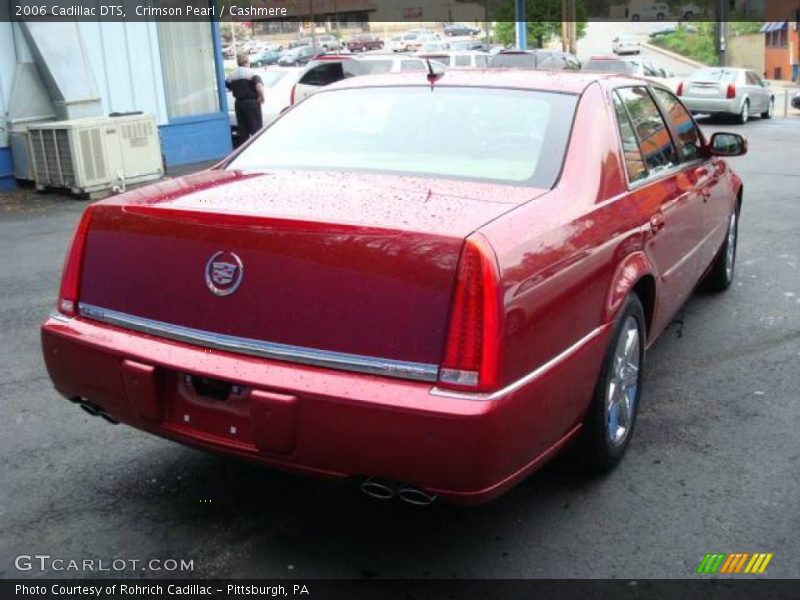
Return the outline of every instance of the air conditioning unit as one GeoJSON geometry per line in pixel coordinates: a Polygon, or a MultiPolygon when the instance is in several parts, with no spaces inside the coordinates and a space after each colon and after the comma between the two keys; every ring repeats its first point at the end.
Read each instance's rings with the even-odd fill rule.
{"type": "Polygon", "coordinates": [[[117,191],[124,190],[127,185],[159,179],[164,175],[158,132],[153,115],[136,114],[130,115],[79,119],[31,124],[28,128],[28,140],[36,188],[42,190],[49,187],[67,188],[76,194],[88,194],[111,190],[117,191]]]}

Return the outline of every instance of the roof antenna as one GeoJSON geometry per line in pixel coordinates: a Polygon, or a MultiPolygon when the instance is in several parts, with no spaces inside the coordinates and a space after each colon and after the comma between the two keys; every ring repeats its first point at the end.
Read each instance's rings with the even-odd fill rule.
{"type": "Polygon", "coordinates": [[[428,69],[427,79],[431,86],[431,92],[434,88],[434,83],[444,76],[442,72],[435,72],[433,67],[429,58],[424,58],[428,69]]]}

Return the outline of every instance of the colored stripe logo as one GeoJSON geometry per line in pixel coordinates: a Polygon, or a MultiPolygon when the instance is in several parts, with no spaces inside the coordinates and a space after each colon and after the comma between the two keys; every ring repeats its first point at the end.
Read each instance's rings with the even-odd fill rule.
{"type": "Polygon", "coordinates": [[[727,554],[723,553],[706,553],[696,571],[699,574],[763,574],[772,558],[774,553],[731,553],[727,554]]]}

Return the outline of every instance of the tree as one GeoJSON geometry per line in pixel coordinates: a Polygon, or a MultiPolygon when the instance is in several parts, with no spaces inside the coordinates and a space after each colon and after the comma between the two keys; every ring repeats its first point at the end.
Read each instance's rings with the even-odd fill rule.
{"type": "MultiPolygon", "coordinates": [[[[546,41],[554,37],[560,38],[561,34],[562,12],[562,0],[526,0],[527,40],[530,47],[542,47],[546,41]]],[[[497,22],[495,30],[497,42],[504,44],[514,43],[515,39],[514,23],[515,17],[515,5],[514,0],[504,0],[493,9],[491,17],[497,22]]],[[[576,10],[578,37],[583,37],[586,30],[587,10],[584,2],[578,2],[576,10]]]]}

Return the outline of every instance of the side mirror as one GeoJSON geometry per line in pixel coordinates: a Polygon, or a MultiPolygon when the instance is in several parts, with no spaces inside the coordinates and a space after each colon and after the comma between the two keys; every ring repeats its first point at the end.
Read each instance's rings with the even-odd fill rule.
{"type": "Polygon", "coordinates": [[[712,155],[717,156],[730,157],[741,156],[747,153],[748,149],[748,144],[744,137],[740,135],[732,133],[724,133],[721,132],[713,134],[709,146],[712,155]]]}

